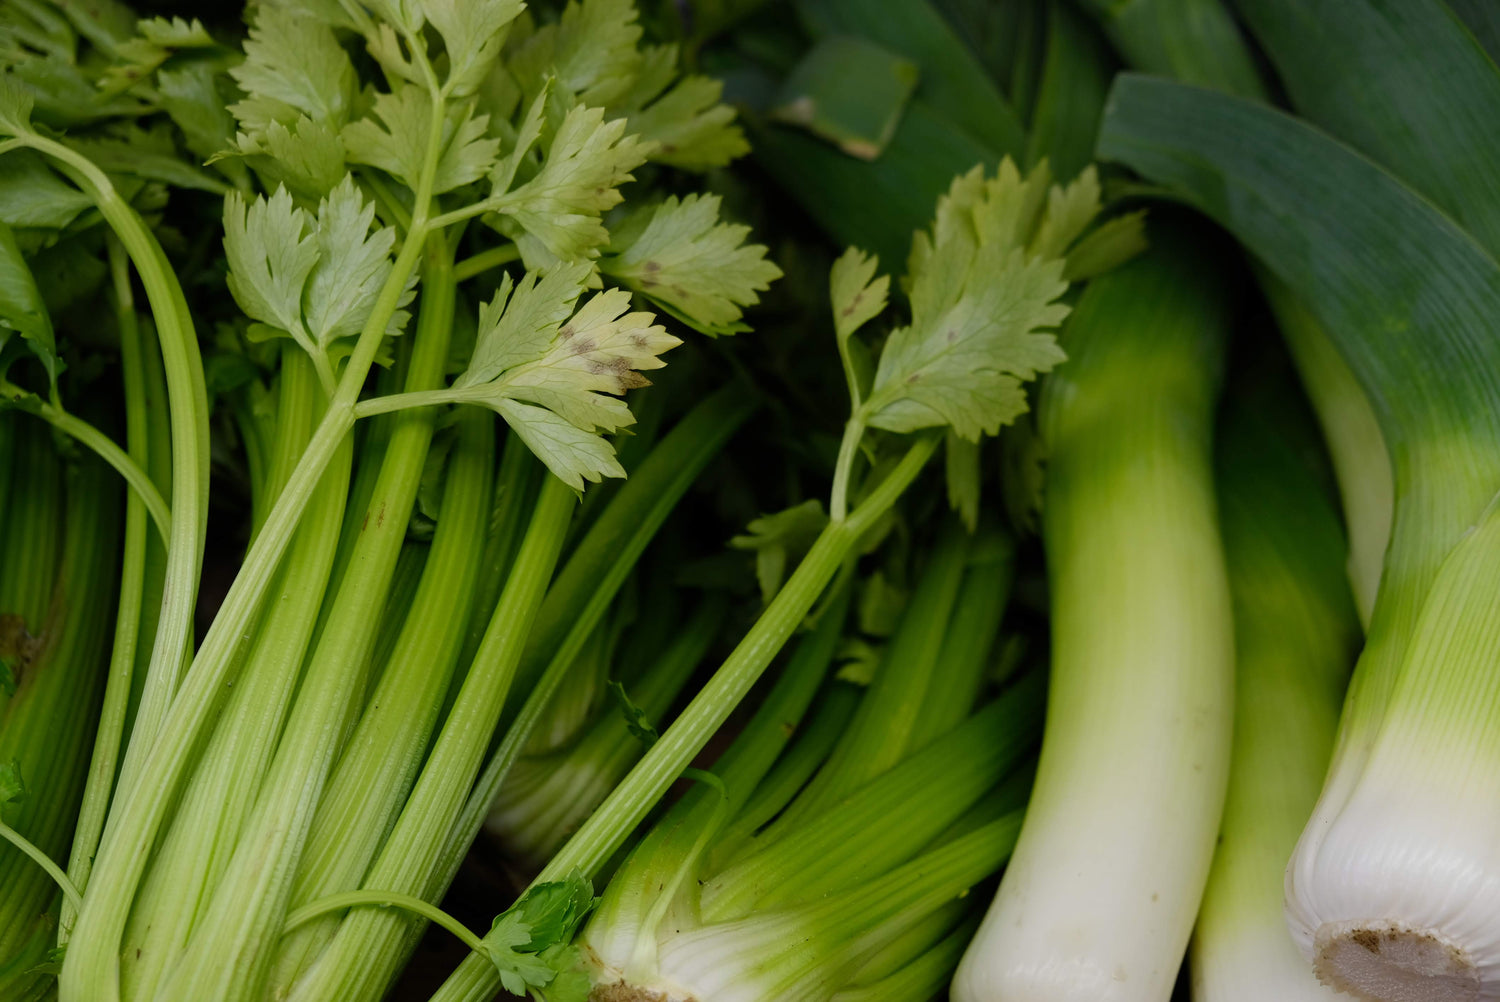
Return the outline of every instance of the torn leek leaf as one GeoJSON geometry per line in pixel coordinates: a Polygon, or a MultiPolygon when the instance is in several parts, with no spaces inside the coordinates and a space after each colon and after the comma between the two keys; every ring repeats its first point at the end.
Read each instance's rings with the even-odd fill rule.
{"type": "Polygon", "coordinates": [[[1334,983],[1382,997],[1374,986],[1396,982],[1414,991],[1405,998],[1439,998],[1421,967],[1482,988],[1500,981],[1500,953],[1487,924],[1465,917],[1496,905],[1475,875],[1454,886],[1452,874],[1500,873],[1490,840],[1474,836],[1476,823],[1496,824],[1493,791],[1464,789],[1464,777],[1484,775],[1499,755],[1487,719],[1500,704],[1500,684],[1474,658],[1490,649],[1495,622],[1480,594],[1464,591],[1493,544],[1492,517],[1471,534],[1500,482],[1500,347],[1492,333],[1500,309],[1500,267],[1471,237],[1400,181],[1304,123],[1258,105],[1167,82],[1126,75],[1116,83],[1101,135],[1099,152],[1166,186],[1232,231],[1320,319],[1370,398],[1392,457],[1396,492],[1393,534],[1364,652],[1350,692],[1328,781],[1288,872],[1288,919],[1305,955],[1334,983]],[[1372,937],[1394,951],[1354,950],[1372,937]],[[1405,804],[1399,824],[1388,808],[1405,804]],[[1469,614],[1460,631],[1454,610],[1469,614]]]}
{"type": "Polygon", "coordinates": [[[797,0],[797,10],[817,38],[839,34],[863,37],[915,61],[923,74],[916,94],[939,115],[980,142],[992,147],[1000,154],[1020,158],[1025,146],[1024,127],[1010,104],[951,27],[926,0],[797,0]]]}
{"type": "Polygon", "coordinates": [[[864,39],[834,35],[815,44],[785,79],[770,117],[802,127],[839,147],[844,153],[866,161],[877,159],[889,143],[919,77],[916,64],[864,39]]]}

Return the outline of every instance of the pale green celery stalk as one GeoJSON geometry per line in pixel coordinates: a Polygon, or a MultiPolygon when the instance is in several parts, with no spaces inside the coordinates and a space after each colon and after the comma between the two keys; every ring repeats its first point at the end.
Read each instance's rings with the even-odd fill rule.
{"type": "Polygon", "coordinates": [[[524,534],[525,519],[534,504],[536,492],[546,471],[516,434],[507,428],[504,434],[495,482],[494,503],[487,523],[482,561],[464,643],[458,662],[461,667],[470,664],[481,642],[519,544],[524,534]]]}
{"type": "MultiPolygon", "coordinates": [[[[114,600],[119,553],[120,494],[113,473],[91,457],[83,457],[66,470],[61,554],[43,618],[27,622],[36,646],[17,666],[18,688],[0,713],[0,763],[15,763],[27,790],[24,798],[8,821],[11,827],[56,863],[65,863],[88,770],[99,705],[105,683],[111,617],[107,611],[114,600]]],[[[59,889],[52,876],[8,842],[0,851],[0,887],[4,888],[3,916],[0,920],[0,997],[17,999],[39,983],[49,986],[53,975],[34,972],[54,942],[59,889]]],[[[50,456],[50,435],[35,433],[33,448],[41,462],[31,470],[39,476],[21,481],[27,494],[35,489],[45,503],[48,479],[55,481],[57,460],[50,456]]]]}
{"type": "MultiPolygon", "coordinates": [[[[355,405],[406,287],[423,254],[430,225],[431,193],[443,142],[444,114],[434,114],[413,204],[416,208],[401,248],[339,379],[338,387],[295,472],[245,558],[167,711],[162,708],[166,695],[143,700],[142,739],[131,741],[120,783],[119,811],[113,811],[96,859],[93,890],[80,913],[75,946],[68,952],[59,983],[62,1002],[116,1002],[119,998],[119,947],[138,881],[194,751],[235,665],[236,653],[316,485],[353,426],[355,405]]],[[[203,504],[203,471],[207,461],[207,437],[184,406],[180,430],[175,401],[203,400],[201,364],[197,376],[196,394],[177,391],[180,346],[166,363],[174,402],[174,500],[183,516],[176,520],[163,616],[169,625],[154,649],[152,677],[169,671],[173,682],[186,658],[185,634],[192,606],[181,575],[191,560],[194,582],[201,549],[201,530],[188,548],[176,543],[203,504]]],[[[141,272],[160,324],[165,306],[175,304],[159,287],[167,278],[164,258],[156,247],[157,276],[141,272]]],[[[177,328],[187,322],[185,307],[169,317],[177,328]]],[[[121,239],[140,266],[128,238],[121,239]]]]}
{"type": "MultiPolygon", "coordinates": [[[[229,862],[273,761],[327,589],[349,480],[347,447],[329,466],[278,573],[243,664],[190,775],[137,892],[135,909],[122,941],[121,978],[127,997],[156,998],[164,990],[229,862]]],[[[284,487],[310,437],[325,401],[313,363],[295,345],[283,349],[278,395],[277,438],[265,480],[272,497],[284,487]]]]}
{"type": "MultiPolygon", "coordinates": [[[[168,392],[162,357],[156,339],[143,337],[140,345],[144,376],[148,442],[146,465],[149,475],[170,503],[172,444],[168,392]]],[[[145,597],[142,606],[134,669],[132,673],[124,739],[128,742],[143,694],[154,648],[154,640],[162,607],[161,598],[168,561],[166,541],[148,531],[142,592],[145,597]]],[[[112,781],[117,783],[125,752],[123,745],[112,781]]],[[[102,831],[94,837],[89,854],[92,861],[102,835],[102,831]]]]}
{"type": "MultiPolygon", "coordinates": [[[[86,888],[98,842],[103,829],[123,747],[142,632],[142,611],[150,596],[159,603],[159,592],[147,590],[147,512],[136,491],[127,493],[117,612],[103,705],[67,867],[68,876],[79,890],[86,888]]],[[[108,241],[108,257],[121,358],[126,438],[129,457],[147,476],[151,476],[152,422],[147,375],[139,321],[134,304],[128,262],[117,240],[108,241]]],[[[65,900],[59,917],[58,944],[66,945],[77,909],[65,900]]]]}
{"type": "MultiPolygon", "coordinates": [[[[528,635],[557,562],[577,496],[559,480],[549,476],[537,500],[531,522],[481,646],[392,831],[362,880],[361,888],[422,896],[443,856],[443,840],[463,806],[481,766],[519,664],[528,635]]],[[[319,959],[293,987],[286,998],[306,1000],[375,998],[384,993],[395,970],[370,958],[382,956],[381,942],[399,944],[412,919],[383,908],[353,908],[344,918],[319,959]]]]}
{"type": "MultiPolygon", "coordinates": [[[[400,812],[436,726],[456,666],[482,553],[472,542],[482,533],[491,505],[495,419],[489,412],[470,408],[459,418],[459,438],[449,457],[437,527],[415,596],[393,618],[403,623],[382,674],[330,778],[310,828],[287,906],[289,912],[327,895],[357,889],[400,812]]],[[[338,919],[328,916],[304,925],[280,941],[269,990],[272,997],[282,997],[339,927],[338,919]]]]}
{"type": "MultiPolygon", "coordinates": [[[[759,404],[747,385],[733,383],[709,396],[679,421],[632,473],[577,547],[548,590],[536,618],[538,623],[551,605],[572,618],[540,680],[530,684],[524,676],[524,656],[511,689],[529,690],[525,703],[476,780],[466,785],[462,808],[447,815],[442,834],[421,845],[423,854],[438,849],[421,882],[412,884],[408,893],[436,901],[451,883],[504,778],[564,675],[646,546],[700,472],[759,404]]],[[[351,916],[335,945],[343,952],[325,956],[319,968],[330,979],[356,975],[364,985],[383,985],[394,977],[424,926],[401,915],[361,908],[351,916]]],[[[536,650],[537,624],[522,634],[528,651],[536,650]]],[[[556,493],[555,479],[547,476],[542,489],[556,493]]]]}
{"type": "Polygon", "coordinates": [[[760,913],[732,922],[699,928],[669,940],[662,948],[660,966],[669,985],[692,986],[692,995],[668,995],[669,999],[710,998],[720,1002],[799,1002],[832,997],[831,987],[858,970],[865,960],[899,941],[910,917],[935,913],[1005,863],[1015,844],[1022,817],[1018,811],[917,857],[878,878],[819,901],[780,912],[760,913]]]}
{"type": "Polygon", "coordinates": [[[1319,420],[1333,463],[1342,501],[1344,520],[1349,536],[1347,571],[1362,625],[1369,627],[1393,520],[1394,488],[1390,460],[1375,413],[1357,380],[1322,327],[1273,274],[1262,270],[1261,283],[1319,420]]]}
{"type": "Polygon", "coordinates": [[[978,916],[957,927],[939,942],[898,970],[877,981],[845,990],[833,996],[833,1002],[908,1002],[937,997],[943,989],[977,929],[978,916]]]}
{"type": "MultiPolygon", "coordinates": [[[[803,823],[840,801],[908,756],[930,687],[943,684],[949,664],[940,659],[952,637],[952,620],[972,542],[957,515],[948,515],[937,540],[853,721],[826,763],[792,805],[770,827],[762,838],[769,842],[798,831],[803,823]]],[[[962,678],[956,684],[966,689],[962,678]]]]}
{"type": "MultiPolygon", "coordinates": [[[[621,632],[627,626],[619,609],[612,608],[590,634],[578,654],[566,670],[566,683],[554,693],[542,718],[533,729],[522,755],[528,758],[560,753],[576,742],[609,698],[607,684],[610,679],[621,632]]],[[[497,800],[504,796],[497,793],[497,800]]]]}
{"type": "MultiPolygon", "coordinates": [[[[161,991],[169,996],[223,999],[258,999],[270,973],[295,873],[316,808],[353,715],[362,704],[371,653],[439,414],[431,408],[399,415],[382,460],[380,476],[349,564],[331,599],[332,609],[311,651],[274,756],[222,874],[206,898],[190,939],[161,991]]],[[[405,388],[409,393],[434,389],[442,384],[453,320],[454,293],[451,252],[443,233],[427,237],[422,294],[405,388]]]]}
{"type": "Polygon", "coordinates": [[[572,642],[581,643],[589,633],[577,636],[581,623],[597,624],[647,545],[700,472],[760,404],[752,388],[738,380],[717,390],[684,416],[631,473],[570,555],[542,606],[521,669],[515,705],[534,688],[545,667],[572,642]]]}
{"type": "MultiPolygon", "coordinates": [[[[1032,747],[1039,732],[1045,682],[1034,674],[936,741],[829,806],[790,827],[776,825],[746,856],[701,883],[697,910],[702,923],[739,920],[757,912],[801,906],[875,879],[911,858],[977,803],[1032,747]]],[[[857,741],[858,716],[842,747],[857,741]]]]}
{"type": "Polygon", "coordinates": [[[813,629],[799,640],[770,693],[743,730],[713,768],[723,785],[723,793],[704,784],[695,785],[646,833],[604,889],[599,907],[582,935],[587,957],[626,956],[654,966],[657,924],[678,889],[694,880],[712,840],[747,803],[784,753],[822,686],[843,630],[849,595],[845,584],[813,629]]]}
{"type": "Polygon", "coordinates": [[[710,851],[708,866],[716,872],[756,845],[752,838],[791,802],[828,758],[853,717],[863,695],[863,688],[835,681],[826,686],[817,699],[812,719],[801,729],[794,744],[776,762],[742,808],[717,838],[710,851]]]}
{"type": "Polygon", "coordinates": [[[172,494],[174,509],[161,602],[150,667],[132,731],[142,737],[130,744],[123,768],[122,787],[129,787],[140,755],[134,749],[147,747],[156,736],[191,655],[193,616],[206,531],[209,455],[208,405],[202,362],[192,318],[173,268],[156,239],[128,202],[121,197],[105,174],[84,156],[54,140],[30,133],[16,138],[55,162],[88,196],[125,249],[140,278],[155,321],[167,380],[172,446],[172,494]]]}
{"type": "Polygon", "coordinates": [[[1284,417],[1292,386],[1267,380],[1265,385],[1233,394],[1217,439],[1219,499],[1236,630],[1236,694],[1233,749],[1229,787],[1213,867],[1200,910],[1189,961],[1195,1002],[1333,1002],[1339,996],[1316,979],[1288,934],[1283,909],[1284,868],[1318,795],[1330,758],[1342,698],[1361,635],[1343,568],[1346,548],[1336,510],[1306,456],[1311,437],[1284,417]]]}
{"type": "Polygon", "coordinates": [[[920,712],[913,726],[907,749],[918,749],[957,726],[974,711],[992,663],[991,658],[1015,575],[1015,542],[1011,536],[998,528],[982,527],[978,538],[971,539],[969,561],[938,660],[941,676],[928,686],[920,712]]]}
{"type": "MultiPolygon", "coordinates": [[[[523,759],[516,764],[497,797],[485,827],[525,866],[539,869],[644,752],[640,738],[631,733],[621,709],[606,700],[601,716],[573,746],[556,754],[523,759]]],[[[721,629],[727,612],[727,602],[721,597],[707,597],[675,634],[641,678],[626,686],[629,697],[653,726],[658,725],[721,629]]]]}
{"type": "Polygon", "coordinates": [[[420,585],[430,553],[430,544],[408,539],[403,545],[394,570],[385,608],[381,615],[381,625],[371,650],[368,683],[367,687],[372,693],[379,685],[388,669],[420,585]]]}
{"type": "MultiPolygon", "coordinates": [[[[575,870],[589,876],[607,861],[740,702],[806,616],[867,532],[885,516],[935,453],[940,435],[923,435],[914,442],[880,482],[843,519],[830,522],[749,633],[668,730],[536,878],[538,883],[568,878],[575,870]]],[[[498,988],[498,972],[488,958],[471,953],[432,998],[441,1002],[488,999],[498,988]]]]}
{"type": "Polygon", "coordinates": [[[1233,628],[1210,469],[1212,416],[1229,316],[1222,277],[1200,264],[1203,255],[1190,234],[1157,225],[1149,254],[1090,283],[1059,339],[1070,360],[1044,383],[1039,426],[1049,454],[1043,521],[1051,584],[1053,653],[1046,729],[1037,777],[1020,842],[989,912],[953,983],[954,1002],[1020,998],[1104,1002],[1163,1000],[1171,991],[1209,869],[1227,779],[1233,696],[1233,628]]]}
{"type": "MultiPolygon", "coordinates": [[[[890,940],[887,946],[864,962],[845,982],[846,988],[833,997],[841,997],[847,989],[883,982],[923,959],[931,949],[950,937],[956,926],[967,926],[968,933],[964,945],[978,926],[979,916],[966,896],[956,898],[914,921],[903,923],[903,929],[890,940]]],[[[961,946],[939,976],[937,987],[926,994],[911,997],[926,1000],[938,994],[945,985],[961,956],[961,946]]],[[[983,825],[976,824],[953,836],[962,837],[983,825]]],[[[984,823],[996,820],[1003,815],[997,814],[986,818],[984,823]]]]}

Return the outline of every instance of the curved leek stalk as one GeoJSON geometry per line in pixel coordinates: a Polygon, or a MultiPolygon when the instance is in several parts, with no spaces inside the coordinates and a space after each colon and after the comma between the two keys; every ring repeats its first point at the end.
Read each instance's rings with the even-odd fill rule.
{"type": "Polygon", "coordinates": [[[1054,651],[1046,729],[1036,783],[1012,863],[952,986],[955,1002],[1119,1002],[1167,999],[1186,946],[1210,863],[1228,773],[1233,675],[1231,611],[1216,518],[1209,455],[1221,349],[1228,319],[1219,279],[1197,266],[1185,234],[1167,244],[1158,233],[1156,251],[1090,284],[1061,339],[1070,359],[1045,386],[1040,423],[1050,453],[1043,536],[1051,569],[1054,651]]]}
{"type": "Polygon", "coordinates": [[[1311,431],[1279,419],[1296,390],[1288,381],[1270,381],[1236,397],[1223,420],[1217,444],[1219,496],[1236,627],[1236,703],[1231,774],[1219,843],[1190,954],[1194,1002],[1337,1002],[1333,991],[1318,983],[1287,932],[1283,911],[1283,869],[1317,797],[1332,749],[1339,709],[1360,634],[1343,568],[1345,546],[1337,514],[1319,478],[1302,457],[1317,454],[1311,431]]]}

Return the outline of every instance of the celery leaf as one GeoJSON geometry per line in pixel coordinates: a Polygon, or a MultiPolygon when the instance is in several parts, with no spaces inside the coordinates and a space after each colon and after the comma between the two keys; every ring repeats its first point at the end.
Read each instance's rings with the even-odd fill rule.
{"type": "MultiPolygon", "coordinates": [[[[63,366],[56,350],[54,330],[40,290],[10,227],[0,222],[0,352],[5,348],[13,334],[19,335],[23,342],[43,364],[54,387],[63,366]]],[[[5,371],[0,366],[0,376],[5,371]]]]}
{"type": "Polygon", "coordinates": [[[529,272],[513,289],[507,278],[494,299],[482,309],[474,354],[469,369],[453,383],[455,398],[488,406],[500,413],[553,473],[578,490],[584,481],[624,475],[610,445],[597,433],[614,431],[634,421],[620,394],[648,382],[638,372],[663,366],[658,356],[680,342],[660,328],[649,313],[628,312],[629,294],[618,289],[601,292],[573,312],[589,273],[587,265],[559,266],[539,279],[529,272]]]}
{"type": "Polygon", "coordinates": [[[13,824],[27,796],[27,791],[21,775],[19,761],[13,758],[10,762],[0,763],[0,821],[8,825],[13,824]]]}
{"type": "Polygon", "coordinates": [[[0,75],[0,135],[19,136],[30,132],[30,118],[33,106],[33,96],[29,88],[7,75],[0,75]]]}
{"type": "Polygon", "coordinates": [[[557,23],[537,29],[513,55],[510,67],[528,93],[535,93],[549,73],[555,75],[559,89],[585,104],[602,107],[614,104],[630,92],[642,61],[637,46],[642,33],[634,0],[570,0],[557,23]]]}
{"type": "MultiPolygon", "coordinates": [[[[370,231],[374,220],[374,205],[364,201],[351,176],[347,176],[319,205],[317,228],[318,261],[308,280],[304,311],[308,331],[324,349],[335,339],[357,334],[366,322],[391,268],[390,256],[396,235],[387,226],[370,231]]],[[[392,318],[398,330],[406,317],[392,318]]]]}
{"type": "MultiPolygon", "coordinates": [[[[433,104],[429,95],[416,87],[402,87],[393,92],[380,94],[375,98],[374,113],[379,122],[367,118],[358,120],[345,127],[340,136],[351,161],[377,167],[397,178],[413,190],[417,189],[432,125],[433,104]]],[[[498,140],[486,137],[487,116],[465,114],[456,122],[445,120],[442,150],[434,177],[433,194],[441,194],[478,180],[490,171],[498,151],[498,140]]]]}
{"type": "Polygon", "coordinates": [[[494,210],[513,221],[524,233],[534,238],[548,254],[565,261],[596,257],[609,236],[600,216],[623,200],[617,188],[634,177],[631,172],[644,162],[651,146],[632,135],[626,135],[624,120],[607,121],[599,108],[576,106],[567,113],[556,131],[540,169],[529,181],[492,199],[494,210]]]}
{"type": "Polygon", "coordinates": [[[244,158],[246,164],[257,172],[268,187],[283,186],[305,199],[317,199],[332,190],[345,176],[345,151],[337,133],[324,123],[300,115],[288,122],[271,121],[263,131],[252,136],[242,132],[236,136],[232,152],[244,158]]]}
{"type": "Polygon", "coordinates": [[[1028,408],[1022,384],[1064,359],[1051,331],[1066,317],[1064,267],[1066,248],[1098,212],[1097,186],[1082,178],[1066,189],[1047,189],[1044,165],[1023,178],[1008,159],[993,178],[985,179],[981,168],[959,178],[939,202],[933,229],[914,240],[910,270],[911,323],[892,332],[881,354],[869,397],[861,407],[861,418],[870,426],[900,433],[947,425],[961,438],[976,442],[981,434],[993,434],[1028,408]]]}
{"type": "Polygon", "coordinates": [[[878,258],[851,247],[833,263],[830,275],[830,291],[836,334],[840,340],[846,340],[866,323],[884,311],[888,302],[890,276],[883,275],[876,277],[875,273],[879,265],[878,258]]]}
{"type": "Polygon", "coordinates": [[[680,200],[673,195],[649,211],[649,223],[614,254],[600,261],[600,270],[641,293],[690,326],[710,335],[729,334],[747,329],[740,322],[742,308],[758,302],[758,293],[782,275],[780,269],[766,258],[764,245],[743,243],[751,228],[719,221],[719,196],[691,194],[680,200]]]}
{"type": "Polygon", "coordinates": [[[723,166],[749,152],[749,145],[742,131],[735,123],[734,109],[720,102],[723,84],[719,80],[699,75],[691,75],[683,78],[645,107],[629,111],[630,130],[656,144],[651,153],[651,160],[686,170],[701,171],[723,166]]]}
{"type": "Polygon", "coordinates": [[[481,308],[475,347],[468,369],[454,384],[458,387],[488,382],[504,371],[540,357],[553,342],[561,325],[572,312],[588,278],[588,266],[579,264],[556,267],[539,278],[536,272],[527,272],[513,290],[510,275],[505,275],[495,296],[481,308]]]}
{"type": "Polygon", "coordinates": [[[262,196],[248,205],[237,191],[226,197],[224,220],[224,246],[229,266],[227,285],[234,298],[249,317],[289,334],[310,349],[312,344],[302,322],[302,298],[304,286],[319,258],[315,221],[309,213],[296,207],[286,188],[278,188],[269,200],[262,196]]]}
{"type": "Polygon", "coordinates": [[[359,89],[354,67],[329,26],[322,21],[285,6],[263,4],[256,7],[256,19],[244,44],[245,60],[228,72],[250,98],[231,107],[242,127],[253,134],[264,130],[272,120],[288,120],[299,112],[317,121],[341,127],[349,116],[359,89]]]}
{"type": "Polygon", "coordinates": [[[791,508],[755,519],[748,524],[746,534],[733,537],[729,544],[732,548],[753,552],[756,558],[757,577],[763,600],[768,603],[780,589],[787,567],[796,563],[807,551],[827,524],[828,519],[821,501],[812,499],[791,508]]]}
{"type": "Polygon", "coordinates": [[[489,72],[505,36],[505,30],[526,6],[521,0],[422,0],[421,6],[426,17],[442,38],[448,57],[448,68],[445,86],[453,97],[462,98],[471,95],[489,72]]]}
{"type": "Polygon", "coordinates": [[[578,975],[579,959],[577,951],[569,945],[579,926],[598,902],[588,880],[576,871],[568,880],[539,884],[533,887],[513,906],[495,919],[486,941],[488,956],[496,967],[504,988],[513,995],[524,996],[532,991],[546,989],[549,1002],[578,1002],[587,997],[587,982],[580,983],[578,975]]]}
{"type": "Polygon", "coordinates": [[[1145,227],[1145,210],[1140,210],[1115,217],[1103,223],[1075,243],[1067,254],[1064,278],[1071,282],[1083,281],[1111,270],[1145,250],[1147,246],[1145,227]]]}
{"type": "Polygon", "coordinates": [[[643,709],[633,702],[623,684],[615,680],[609,680],[608,689],[623,717],[628,732],[640,742],[644,747],[649,748],[660,738],[659,732],[650,720],[643,709]]]}

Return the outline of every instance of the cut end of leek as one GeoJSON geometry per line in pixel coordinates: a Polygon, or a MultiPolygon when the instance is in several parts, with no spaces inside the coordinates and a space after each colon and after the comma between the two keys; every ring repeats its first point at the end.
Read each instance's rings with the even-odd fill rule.
{"type": "Polygon", "coordinates": [[[1412,929],[1388,922],[1343,922],[1323,924],[1316,933],[1315,970],[1320,980],[1334,989],[1374,1002],[1458,1002],[1481,999],[1481,976],[1465,950],[1433,931],[1412,929]]]}
{"type": "Polygon", "coordinates": [[[589,996],[589,1002],[696,1002],[691,997],[678,997],[659,991],[618,982],[594,987],[589,996]]]}

